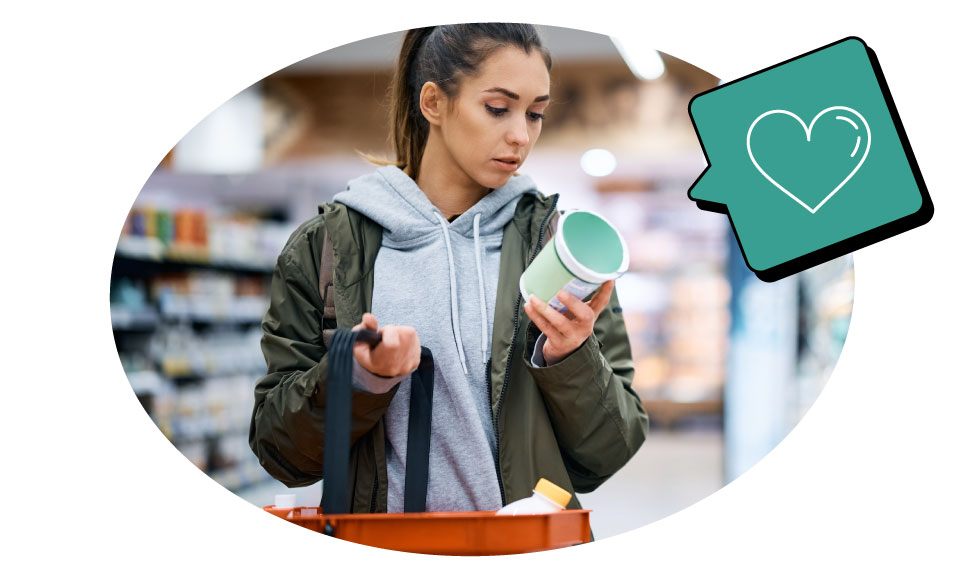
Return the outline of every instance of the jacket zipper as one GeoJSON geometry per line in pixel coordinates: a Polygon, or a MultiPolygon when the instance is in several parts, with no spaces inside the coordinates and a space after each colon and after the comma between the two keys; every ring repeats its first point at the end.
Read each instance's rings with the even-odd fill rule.
{"type": "MultiPolygon", "coordinates": [[[[490,403],[494,429],[495,447],[495,460],[497,480],[499,487],[501,500],[503,507],[507,504],[501,472],[499,453],[499,438],[498,417],[500,413],[503,397],[508,387],[512,357],[518,336],[519,326],[519,308],[522,297],[521,293],[517,293],[514,317],[514,329],[506,364],[506,368],[503,385],[497,400],[494,411],[490,403]]],[[[556,207],[560,194],[555,194],[551,205],[546,215],[541,223],[536,245],[527,263],[527,267],[531,264],[541,248],[543,236],[546,224],[556,207]]],[[[487,379],[488,389],[491,389],[491,372],[487,368],[487,379]]],[[[487,367],[491,367],[491,357],[487,363],[487,367]]]]}

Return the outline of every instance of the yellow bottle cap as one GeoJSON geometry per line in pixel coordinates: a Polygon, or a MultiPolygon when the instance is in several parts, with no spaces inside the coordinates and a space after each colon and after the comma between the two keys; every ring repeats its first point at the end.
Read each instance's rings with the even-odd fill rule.
{"type": "Polygon", "coordinates": [[[542,477],[538,482],[534,490],[547,498],[565,508],[570,501],[572,496],[569,492],[542,477]]]}

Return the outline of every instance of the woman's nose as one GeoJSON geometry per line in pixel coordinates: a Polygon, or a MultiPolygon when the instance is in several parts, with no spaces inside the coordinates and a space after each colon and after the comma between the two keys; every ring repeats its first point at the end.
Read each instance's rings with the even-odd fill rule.
{"type": "Polygon", "coordinates": [[[526,125],[526,119],[525,115],[523,117],[519,117],[514,119],[507,133],[507,141],[511,144],[522,146],[529,144],[529,136],[528,129],[526,125]]]}

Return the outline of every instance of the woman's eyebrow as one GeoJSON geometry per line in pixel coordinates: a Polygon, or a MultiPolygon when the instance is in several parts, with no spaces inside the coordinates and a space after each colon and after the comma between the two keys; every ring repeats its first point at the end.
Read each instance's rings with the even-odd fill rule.
{"type": "MultiPolygon", "coordinates": [[[[515,100],[519,100],[519,95],[504,88],[498,87],[494,87],[484,91],[487,92],[495,92],[503,94],[511,99],[515,100]]],[[[541,102],[548,101],[550,97],[549,95],[542,95],[544,96],[539,96],[534,99],[533,102],[541,102]]]]}

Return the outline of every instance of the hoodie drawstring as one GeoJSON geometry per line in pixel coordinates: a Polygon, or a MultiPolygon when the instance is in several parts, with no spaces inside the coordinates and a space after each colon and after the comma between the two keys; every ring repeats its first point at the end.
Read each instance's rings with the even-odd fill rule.
{"type": "Polygon", "coordinates": [[[488,339],[487,335],[488,331],[487,308],[485,297],[484,283],[484,279],[482,267],[479,235],[480,231],[480,222],[481,214],[477,213],[473,219],[473,229],[475,254],[479,287],[479,293],[481,324],[481,339],[482,361],[485,364],[487,360],[487,355],[488,339]]]}
{"type": "Polygon", "coordinates": [[[461,337],[457,300],[457,294],[456,275],[448,226],[448,224],[439,212],[432,211],[438,219],[443,230],[444,239],[447,249],[449,267],[450,281],[451,317],[454,336],[464,374],[468,374],[461,337]]]}
{"type": "MultiPolygon", "coordinates": [[[[443,216],[434,210],[434,215],[438,218],[443,231],[444,239],[446,245],[449,265],[450,283],[451,317],[454,336],[464,374],[468,373],[462,339],[458,308],[458,292],[455,267],[448,225],[443,216]]],[[[473,234],[480,303],[481,333],[482,363],[486,363],[488,352],[488,321],[481,256],[480,239],[479,240],[481,214],[476,214],[473,219],[473,234]]]]}

